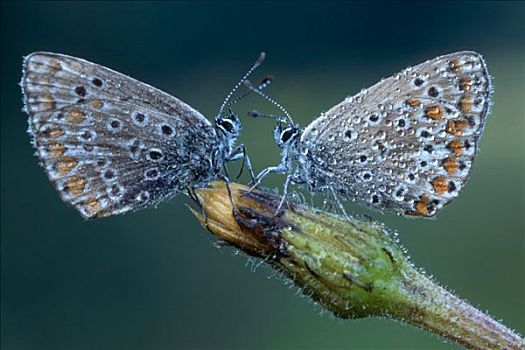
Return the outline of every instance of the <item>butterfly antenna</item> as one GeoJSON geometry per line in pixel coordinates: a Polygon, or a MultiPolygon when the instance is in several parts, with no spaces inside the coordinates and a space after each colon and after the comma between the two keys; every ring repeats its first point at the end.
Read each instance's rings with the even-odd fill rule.
{"type": "MultiPolygon", "coordinates": [[[[244,84],[252,91],[256,93],[278,108],[278,109],[282,111],[286,117],[287,121],[290,125],[295,125],[290,115],[284,107],[279,103],[271,97],[267,95],[256,87],[252,85],[250,81],[246,80],[244,80],[244,84]]],[[[275,119],[283,119],[278,117],[275,119]]],[[[268,116],[266,115],[260,115],[263,116],[268,116]]]]}
{"type": "MultiPolygon", "coordinates": [[[[224,109],[229,108],[233,105],[237,103],[255,91],[249,89],[249,90],[240,96],[232,100],[226,105],[224,109]]],[[[266,76],[257,87],[256,89],[261,91],[267,88],[271,83],[273,79],[273,76],[266,76]]],[[[246,80],[245,79],[245,83],[246,85],[246,81],[250,81],[246,80]]]]}
{"type": "Polygon", "coordinates": [[[270,119],[275,120],[279,123],[283,122],[286,118],[283,118],[283,116],[279,116],[268,114],[263,114],[258,111],[254,109],[255,110],[248,111],[247,114],[249,117],[256,118],[266,118],[270,119]]]}
{"type": "Polygon", "coordinates": [[[254,64],[253,65],[242,78],[233,88],[228,94],[222,104],[219,110],[218,115],[219,116],[221,116],[228,103],[233,95],[237,90],[244,82],[253,72],[256,68],[260,66],[264,60],[266,55],[265,52],[261,52],[258,58],[254,64]]]}

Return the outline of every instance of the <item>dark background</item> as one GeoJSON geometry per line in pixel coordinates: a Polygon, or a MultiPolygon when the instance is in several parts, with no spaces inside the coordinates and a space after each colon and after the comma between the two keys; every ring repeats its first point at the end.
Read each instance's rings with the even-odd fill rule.
{"type": "MultiPolygon", "coordinates": [[[[118,70],[174,94],[212,118],[227,92],[264,49],[269,54],[256,79],[270,73],[277,77],[270,90],[303,126],[344,97],[402,69],[445,53],[467,49],[482,52],[494,77],[495,93],[493,113],[487,125],[470,182],[458,199],[433,220],[416,220],[368,211],[348,204],[348,211],[369,214],[398,231],[415,264],[466,300],[522,333],[525,329],[524,219],[525,211],[524,149],[525,7],[521,2],[364,3],[323,2],[207,3],[42,2],[2,3],[1,8],[1,337],[1,349],[100,349],[245,348],[458,349],[427,333],[389,320],[375,319],[340,321],[332,318],[283,283],[265,267],[253,268],[253,261],[229,248],[215,249],[213,237],[201,227],[185,206],[191,202],[183,195],[155,209],[88,222],[61,202],[35,158],[26,133],[27,117],[21,110],[20,78],[22,56],[41,49],[78,56],[118,70]]],[[[280,155],[272,140],[270,121],[245,120],[243,137],[257,171],[278,161],[280,155]]],[[[253,98],[238,106],[239,111],[254,107],[266,112],[277,112],[260,99],[253,98]]],[[[283,176],[270,177],[266,185],[281,186],[283,176]]]]}

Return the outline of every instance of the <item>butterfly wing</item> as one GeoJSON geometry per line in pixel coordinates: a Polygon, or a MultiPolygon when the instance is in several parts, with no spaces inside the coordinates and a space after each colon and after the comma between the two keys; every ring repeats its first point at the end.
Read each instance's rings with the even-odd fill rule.
{"type": "Polygon", "coordinates": [[[346,99],[312,122],[303,133],[302,144],[309,152],[310,169],[319,169],[309,175],[314,183],[330,183],[344,196],[355,199],[379,209],[387,208],[409,216],[433,216],[456,197],[467,181],[490,108],[492,89],[490,78],[484,61],[480,55],[474,52],[459,52],[436,58],[405,70],[380,82],[352,97],[346,99]]]}
{"type": "Polygon", "coordinates": [[[25,108],[29,116],[29,130],[38,155],[50,179],[65,202],[75,207],[86,218],[107,216],[153,205],[179,192],[191,183],[209,174],[211,165],[210,156],[214,150],[217,140],[215,132],[209,121],[197,111],[178,99],[148,85],[99,65],[77,58],[53,53],[37,52],[25,57],[21,84],[25,108]]]}

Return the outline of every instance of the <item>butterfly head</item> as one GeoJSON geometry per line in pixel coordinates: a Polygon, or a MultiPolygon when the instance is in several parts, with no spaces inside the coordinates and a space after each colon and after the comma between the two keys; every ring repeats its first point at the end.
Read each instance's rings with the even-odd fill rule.
{"type": "Polygon", "coordinates": [[[289,147],[295,143],[298,140],[301,133],[300,129],[297,126],[293,125],[292,126],[288,125],[283,127],[281,123],[278,123],[275,127],[273,133],[275,142],[280,148],[284,149],[289,147]]]}
{"type": "Polygon", "coordinates": [[[219,115],[215,120],[215,127],[218,135],[228,140],[232,140],[236,139],[239,135],[241,130],[241,122],[237,114],[230,110],[228,114],[219,115]]]}

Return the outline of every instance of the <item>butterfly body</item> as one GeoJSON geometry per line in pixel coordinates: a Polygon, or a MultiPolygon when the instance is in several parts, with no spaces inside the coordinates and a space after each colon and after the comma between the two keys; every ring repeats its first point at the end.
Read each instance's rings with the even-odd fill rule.
{"type": "Polygon", "coordinates": [[[176,98],[146,84],[102,66],[77,58],[64,55],[44,52],[37,52],[25,57],[21,84],[26,111],[29,115],[29,132],[32,136],[35,149],[50,179],[65,202],[75,207],[86,218],[109,216],[154,205],[189,187],[205,183],[219,174],[225,162],[239,157],[238,150],[232,147],[240,131],[240,121],[236,115],[218,116],[214,126],[195,109],[176,98]]]}

